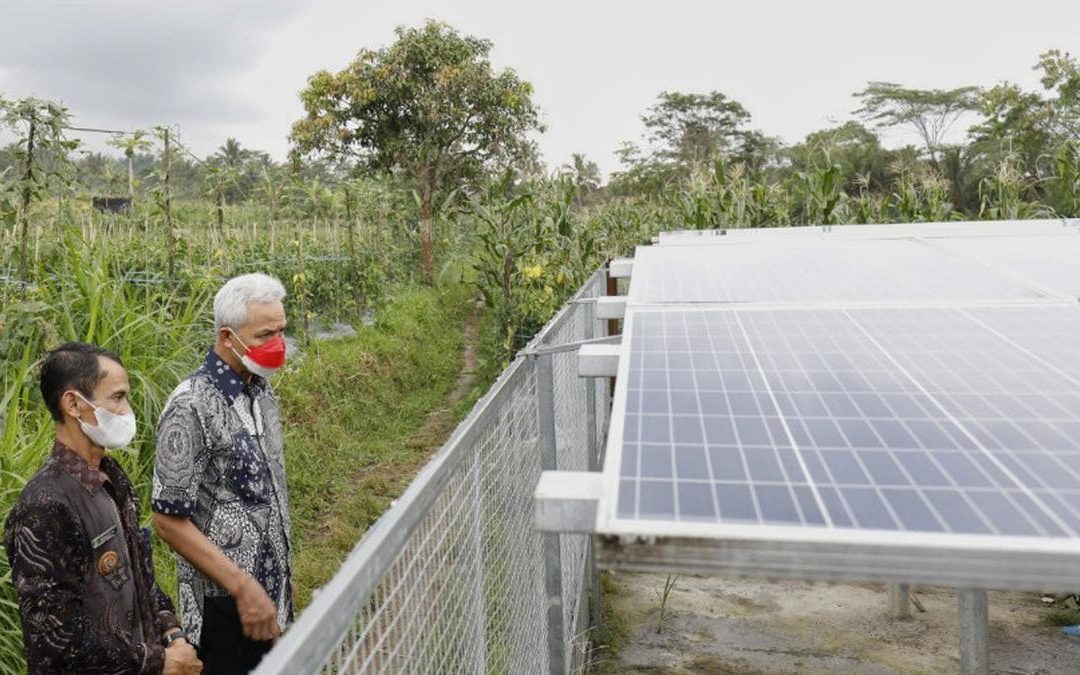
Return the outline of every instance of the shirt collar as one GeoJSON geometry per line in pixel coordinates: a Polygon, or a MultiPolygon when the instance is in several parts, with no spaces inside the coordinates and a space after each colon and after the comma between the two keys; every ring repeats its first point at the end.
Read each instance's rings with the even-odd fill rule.
{"type": "MultiPolygon", "coordinates": [[[[102,488],[105,483],[110,482],[110,478],[104,471],[93,467],[80,455],[57,439],[53,446],[52,458],[58,466],[73,476],[89,491],[93,493],[102,488]]],[[[107,468],[106,461],[112,461],[108,457],[102,459],[102,469],[107,468]]]]}
{"type": "Polygon", "coordinates": [[[211,348],[208,352],[202,364],[199,369],[209,376],[212,381],[225,397],[229,406],[241,394],[249,390],[256,392],[262,391],[265,387],[265,380],[257,375],[252,374],[248,383],[245,378],[227,363],[211,348]]]}

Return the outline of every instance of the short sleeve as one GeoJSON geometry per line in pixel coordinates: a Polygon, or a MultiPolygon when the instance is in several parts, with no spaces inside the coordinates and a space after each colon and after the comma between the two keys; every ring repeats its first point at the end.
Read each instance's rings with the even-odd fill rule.
{"type": "Polygon", "coordinates": [[[189,400],[175,399],[168,404],[160,419],[157,431],[152,499],[151,504],[153,511],[166,515],[189,517],[195,513],[198,486],[197,479],[207,458],[205,435],[198,415],[189,400]]]}

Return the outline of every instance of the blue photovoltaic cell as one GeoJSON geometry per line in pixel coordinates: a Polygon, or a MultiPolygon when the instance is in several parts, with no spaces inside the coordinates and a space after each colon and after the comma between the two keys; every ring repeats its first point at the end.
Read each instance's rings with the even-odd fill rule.
{"type": "Polygon", "coordinates": [[[1080,529],[1080,310],[1060,305],[1006,307],[746,310],[712,308],[667,310],[633,309],[628,328],[630,362],[620,460],[617,518],[771,524],[927,532],[1037,536],[1076,536],[1080,529]]]}

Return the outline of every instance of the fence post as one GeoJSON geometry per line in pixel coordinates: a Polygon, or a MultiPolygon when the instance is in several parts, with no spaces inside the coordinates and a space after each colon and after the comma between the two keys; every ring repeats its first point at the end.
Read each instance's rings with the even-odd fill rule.
{"type": "Polygon", "coordinates": [[[472,478],[474,520],[472,528],[473,542],[478,570],[474,575],[474,592],[477,604],[477,610],[475,614],[475,628],[478,646],[475,665],[477,674],[488,672],[487,663],[487,607],[486,584],[488,570],[485,561],[484,541],[485,509],[483,478],[483,456],[478,446],[473,457],[472,478]]]}
{"type": "MultiPolygon", "coordinates": [[[[600,471],[598,418],[596,412],[597,404],[596,395],[597,381],[593,378],[581,378],[586,394],[586,417],[588,464],[588,471],[593,472],[600,471]]],[[[590,536],[588,541],[587,564],[587,579],[590,602],[589,623],[592,628],[601,626],[602,610],[602,597],[599,568],[596,563],[595,539],[590,536]]],[[[590,339],[595,336],[597,324],[595,303],[583,304],[584,318],[584,339],[590,339]]],[[[601,295],[599,287],[596,296],[601,295]]]]}
{"type": "MultiPolygon", "coordinates": [[[[547,631],[549,672],[553,674],[566,672],[566,657],[561,558],[561,537],[560,533],[544,532],[543,537],[543,549],[545,572],[545,585],[547,597],[547,631]]],[[[542,470],[558,470],[558,464],[555,425],[553,359],[552,354],[542,354],[532,357],[536,371],[536,390],[541,466],[542,470]]]]}

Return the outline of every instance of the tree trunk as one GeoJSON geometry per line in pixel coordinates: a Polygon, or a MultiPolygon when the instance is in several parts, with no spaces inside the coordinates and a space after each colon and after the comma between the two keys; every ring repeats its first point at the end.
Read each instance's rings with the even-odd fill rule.
{"type": "Polygon", "coordinates": [[[434,224],[433,191],[430,182],[424,181],[421,187],[420,226],[422,272],[424,282],[430,285],[434,282],[434,257],[433,244],[434,224]]]}
{"type": "Polygon", "coordinates": [[[134,182],[133,161],[133,157],[129,155],[127,159],[128,171],[128,195],[130,204],[134,204],[134,182]]]}
{"type": "MultiPolygon", "coordinates": [[[[32,115],[29,121],[29,127],[27,141],[27,149],[26,164],[21,196],[20,229],[21,246],[20,247],[19,278],[25,284],[29,284],[29,273],[27,261],[28,247],[29,208],[33,192],[33,169],[36,127],[36,118],[32,115]]],[[[25,294],[26,285],[22,287],[25,294]]]]}
{"type": "Polygon", "coordinates": [[[164,140],[165,169],[164,180],[164,190],[166,225],[167,256],[168,276],[171,283],[175,276],[175,247],[172,212],[171,207],[171,193],[170,184],[171,162],[170,132],[168,128],[164,128],[164,140]]]}
{"type": "Polygon", "coordinates": [[[224,211],[224,192],[222,191],[217,195],[216,208],[216,221],[221,245],[225,246],[224,211]]]}

